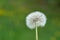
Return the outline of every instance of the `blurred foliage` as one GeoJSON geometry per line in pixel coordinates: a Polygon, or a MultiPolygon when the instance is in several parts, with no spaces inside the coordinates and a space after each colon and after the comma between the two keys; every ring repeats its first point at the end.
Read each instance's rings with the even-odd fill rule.
{"type": "Polygon", "coordinates": [[[27,28],[25,21],[26,16],[31,12],[36,11],[40,11],[46,14],[47,18],[47,22],[45,27],[43,28],[38,28],[39,34],[39,40],[60,40],[60,0],[0,0],[0,40],[35,40],[35,29],[33,30],[29,30],[31,29],[27,28]]]}

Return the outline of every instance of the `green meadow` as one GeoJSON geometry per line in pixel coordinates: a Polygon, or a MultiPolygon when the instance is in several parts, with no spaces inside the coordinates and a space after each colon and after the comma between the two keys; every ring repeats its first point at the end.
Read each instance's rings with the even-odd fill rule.
{"type": "Polygon", "coordinates": [[[30,29],[26,26],[26,21],[25,23],[26,19],[26,16],[30,13],[36,11],[40,11],[44,13],[47,17],[47,21],[45,27],[41,28],[41,27],[38,28],[39,36],[39,40],[60,40],[60,0],[0,0],[0,40],[36,40],[35,37],[35,29],[32,30],[30,29]]]}

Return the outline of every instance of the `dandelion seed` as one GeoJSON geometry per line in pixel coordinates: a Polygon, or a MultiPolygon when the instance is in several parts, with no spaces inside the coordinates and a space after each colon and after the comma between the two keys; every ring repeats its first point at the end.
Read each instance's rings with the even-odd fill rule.
{"type": "Polygon", "coordinates": [[[36,26],[39,27],[44,27],[46,23],[46,17],[42,12],[36,11],[37,12],[33,12],[29,14],[26,18],[26,24],[28,28],[33,29],[35,28],[35,24],[36,22],[36,26]]]}
{"type": "Polygon", "coordinates": [[[36,40],[38,40],[38,31],[37,27],[44,27],[46,23],[46,19],[47,20],[45,15],[41,12],[37,11],[30,13],[26,18],[26,24],[28,28],[32,29],[36,28],[35,32],[36,30],[36,40]]]}

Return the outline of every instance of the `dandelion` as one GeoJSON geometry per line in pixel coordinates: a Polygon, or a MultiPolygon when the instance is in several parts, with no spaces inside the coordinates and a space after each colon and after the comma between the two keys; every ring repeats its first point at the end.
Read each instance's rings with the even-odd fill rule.
{"type": "Polygon", "coordinates": [[[38,40],[38,32],[37,27],[44,27],[46,23],[46,19],[47,20],[45,15],[41,12],[37,11],[30,13],[26,18],[26,24],[28,28],[32,29],[36,28],[36,40],[38,40]]]}

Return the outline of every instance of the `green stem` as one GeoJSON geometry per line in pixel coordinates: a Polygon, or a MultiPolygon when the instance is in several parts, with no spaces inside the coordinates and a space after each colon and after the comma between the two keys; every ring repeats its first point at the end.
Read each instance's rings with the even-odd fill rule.
{"type": "Polygon", "coordinates": [[[35,23],[36,29],[36,40],[38,40],[38,29],[35,23]]]}

